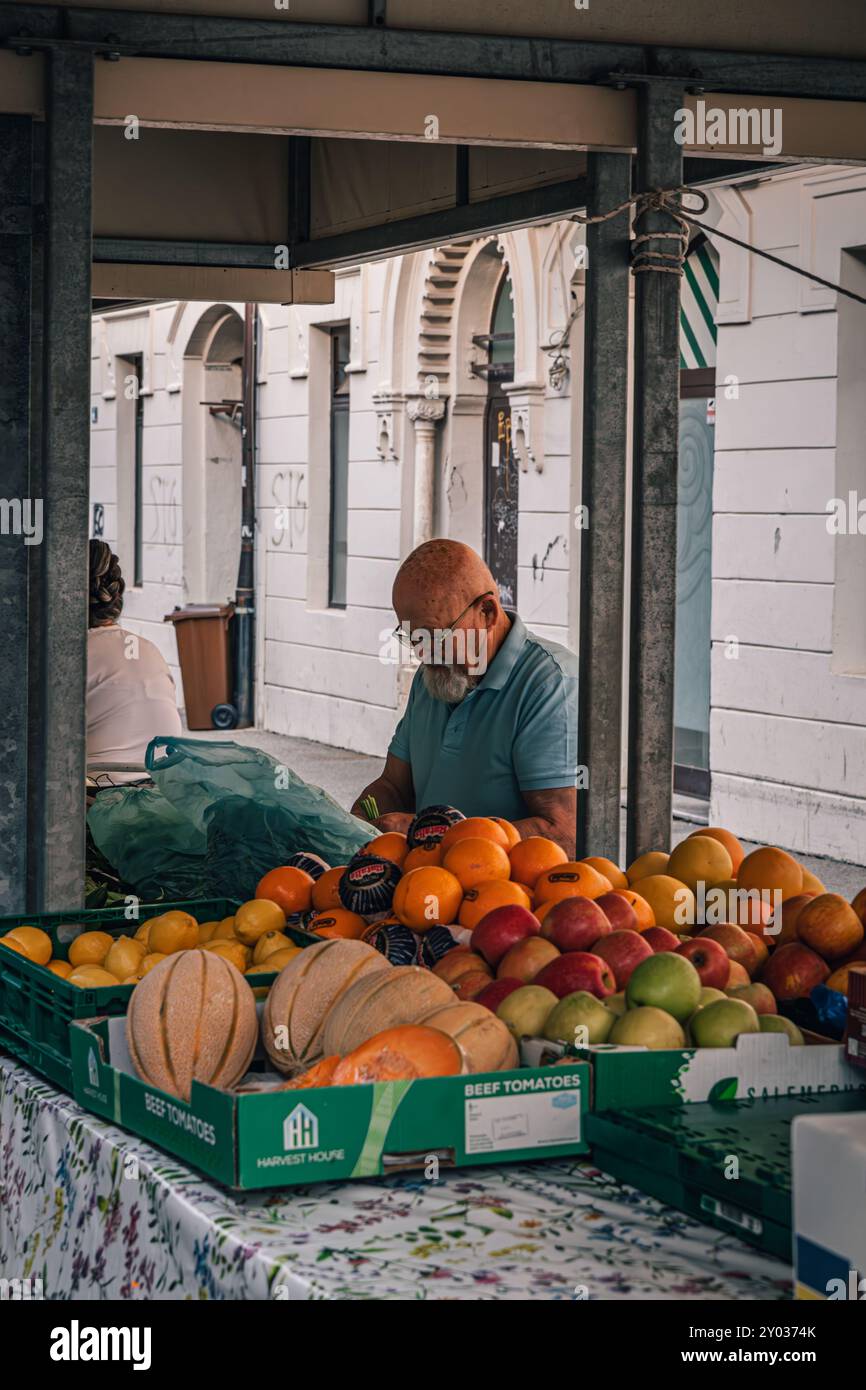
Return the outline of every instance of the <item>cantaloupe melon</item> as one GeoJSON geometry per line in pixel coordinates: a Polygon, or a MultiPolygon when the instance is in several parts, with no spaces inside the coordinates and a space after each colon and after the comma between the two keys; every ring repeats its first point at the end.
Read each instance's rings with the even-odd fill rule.
{"type": "Polygon", "coordinates": [[[308,1067],[323,1056],[323,1033],[327,1019],[347,992],[363,979],[393,970],[386,958],[365,942],[334,938],[305,948],[286,965],[273,984],[262,1016],[262,1040],[268,1056],[277,1070],[287,1073],[308,1067]]]}
{"type": "Polygon", "coordinates": [[[197,948],[173,954],[150,970],[133,991],[127,1016],[126,1033],[131,1060],[141,1079],[184,1100],[190,1099],[192,1079],[223,1089],[231,1089],[246,1073],[256,1047],[257,1018],[254,998],[245,979],[229,961],[213,952],[197,948]]]}
{"type": "Polygon", "coordinates": [[[405,1024],[413,1024],[436,1007],[454,1003],[454,993],[450,986],[431,972],[420,966],[393,966],[385,973],[361,979],[344,993],[325,1021],[322,1043],[324,1053],[345,1056],[377,1033],[405,1024]]]}
{"type": "Polygon", "coordinates": [[[518,1051],[516,1043],[509,1029],[490,1009],[474,1002],[462,1002],[435,1009],[418,1022],[447,1033],[460,1045],[466,1059],[466,1071],[470,1073],[494,1071],[518,1067],[518,1051]]]}

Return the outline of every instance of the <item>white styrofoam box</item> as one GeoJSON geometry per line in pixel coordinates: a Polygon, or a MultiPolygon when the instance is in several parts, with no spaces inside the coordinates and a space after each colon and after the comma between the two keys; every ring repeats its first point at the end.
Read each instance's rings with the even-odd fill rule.
{"type": "Polygon", "coordinates": [[[793,1223],[796,1297],[807,1298],[866,1301],[866,1112],[802,1117],[792,1122],[793,1223]]]}

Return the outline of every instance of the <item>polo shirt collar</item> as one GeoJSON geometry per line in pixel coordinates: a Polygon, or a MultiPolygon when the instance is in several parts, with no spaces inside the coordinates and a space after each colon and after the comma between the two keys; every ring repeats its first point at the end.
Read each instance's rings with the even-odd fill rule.
{"type": "Polygon", "coordinates": [[[528,639],[528,631],[517,613],[509,610],[505,610],[511,619],[511,627],[505,640],[495,655],[486,673],[475,689],[480,690],[498,690],[504,688],[508,681],[528,639]]]}

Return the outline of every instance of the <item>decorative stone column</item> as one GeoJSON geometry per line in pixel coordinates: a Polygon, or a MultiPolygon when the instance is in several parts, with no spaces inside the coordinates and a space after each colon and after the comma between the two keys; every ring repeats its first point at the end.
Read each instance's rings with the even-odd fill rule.
{"type": "Polygon", "coordinates": [[[433,533],[435,494],[435,440],[437,424],[445,417],[445,401],[439,398],[422,398],[410,399],[407,404],[407,413],[414,426],[415,434],[414,500],[413,517],[413,548],[430,539],[433,533]]]}

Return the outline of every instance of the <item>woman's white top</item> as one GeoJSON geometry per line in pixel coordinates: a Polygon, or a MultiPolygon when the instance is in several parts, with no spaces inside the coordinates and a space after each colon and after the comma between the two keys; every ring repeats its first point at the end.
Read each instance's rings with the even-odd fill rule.
{"type": "MultiPolygon", "coordinates": [[[[175,684],[165,658],[151,641],[113,625],[89,629],[86,696],[88,767],[102,763],[143,763],[147,745],[154,736],[178,736],[183,731],[177,706],[175,684]]],[[[135,774],[108,774],[112,782],[134,780],[135,774]]]]}

